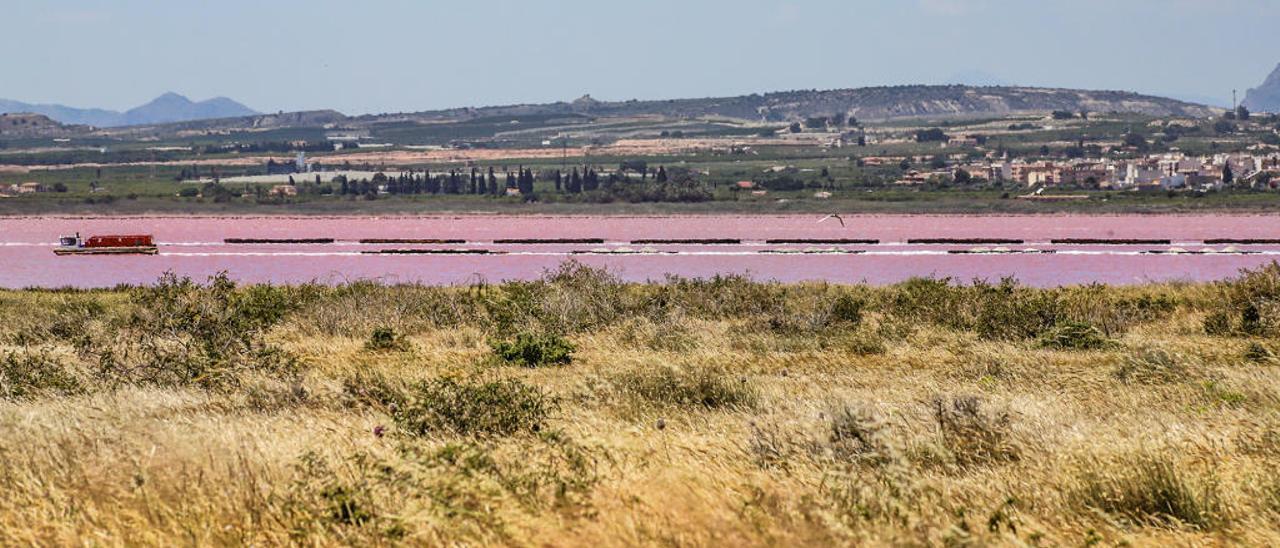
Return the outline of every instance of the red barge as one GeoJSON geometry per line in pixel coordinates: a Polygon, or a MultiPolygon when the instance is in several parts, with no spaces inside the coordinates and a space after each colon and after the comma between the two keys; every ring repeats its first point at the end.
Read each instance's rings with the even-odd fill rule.
{"type": "Polygon", "coordinates": [[[69,255],[158,255],[158,249],[151,235],[118,235],[94,236],[84,239],[78,234],[71,236],[64,236],[60,238],[60,246],[54,249],[54,253],[60,256],[69,255]]]}

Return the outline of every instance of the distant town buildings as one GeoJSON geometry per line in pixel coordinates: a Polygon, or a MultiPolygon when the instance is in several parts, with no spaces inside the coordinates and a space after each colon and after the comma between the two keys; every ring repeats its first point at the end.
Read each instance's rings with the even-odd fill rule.
{"type": "Polygon", "coordinates": [[[26,182],[4,185],[0,183],[0,196],[10,197],[24,194],[28,194],[48,191],[44,185],[34,182],[26,182]]]}
{"type": "MultiPolygon", "coordinates": [[[[1072,186],[1124,190],[1167,190],[1190,189],[1205,190],[1233,186],[1276,188],[1280,181],[1280,153],[1260,154],[1238,153],[1192,156],[1177,151],[1134,159],[1008,160],[989,159],[975,162],[957,162],[946,167],[929,171],[909,168],[895,183],[899,185],[918,185],[938,180],[956,180],[962,170],[969,178],[998,182],[1013,182],[1029,187],[1072,186]]],[[[868,157],[861,160],[865,166],[893,165],[901,162],[920,163],[920,158],[890,157],[868,157]]]]}
{"type": "Polygon", "coordinates": [[[266,166],[266,175],[279,175],[303,173],[309,173],[316,170],[316,164],[307,163],[306,152],[298,152],[294,162],[277,162],[273,159],[268,159],[266,166]]]}

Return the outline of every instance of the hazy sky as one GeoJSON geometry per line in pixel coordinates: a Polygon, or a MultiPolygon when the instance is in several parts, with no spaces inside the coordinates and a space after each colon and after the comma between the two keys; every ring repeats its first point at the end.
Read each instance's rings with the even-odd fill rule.
{"type": "Polygon", "coordinates": [[[447,107],[570,100],[587,92],[600,99],[701,97],[781,90],[911,83],[943,83],[957,73],[980,71],[1017,84],[1140,91],[1214,97],[1229,103],[1231,90],[1256,86],[1280,61],[1280,0],[355,0],[0,0],[0,98],[125,110],[170,89],[196,99],[227,95],[261,111],[335,108],[349,114],[407,111],[447,107]]]}

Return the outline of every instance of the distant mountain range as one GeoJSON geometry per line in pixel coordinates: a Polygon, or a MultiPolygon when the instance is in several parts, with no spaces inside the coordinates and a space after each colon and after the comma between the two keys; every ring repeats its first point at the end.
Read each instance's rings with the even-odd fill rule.
{"type": "Polygon", "coordinates": [[[1280,64],[1275,69],[1259,87],[1249,90],[1242,104],[1253,111],[1270,112],[1280,112],[1280,64]]]}
{"type": "Polygon", "coordinates": [[[31,113],[44,115],[63,124],[109,127],[162,124],[198,120],[250,116],[257,112],[231,99],[220,97],[198,102],[194,102],[183,96],[170,91],[143,105],[123,112],[91,108],[84,109],[55,104],[30,104],[12,100],[0,99],[0,113],[31,113]]]}

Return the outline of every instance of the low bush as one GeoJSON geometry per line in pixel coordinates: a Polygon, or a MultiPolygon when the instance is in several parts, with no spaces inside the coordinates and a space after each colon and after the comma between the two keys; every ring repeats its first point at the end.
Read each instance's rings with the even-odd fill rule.
{"type": "Polygon", "coordinates": [[[672,314],[656,322],[647,318],[631,318],[619,324],[617,330],[619,341],[628,346],[663,352],[685,352],[695,349],[699,343],[697,332],[683,316],[672,314]]]}
{"type": "Polygon", "coordinates": [[[426,462],[434,468],[443,467],[460,476],[479,475],[489,477],[524,507],[535,510],[547,506],[570,510],[584,509],[590,505],[590,494],[600,479],[598,449],[581,445],[559,431],[541,432],[521,448],[515,458],[505,459],[496,458],[490,451],[476,444],[448,445],[430,455],[426,462]]]}
{"type": "Polygon", "coordinates": [[[566,365],[572,362],[572,355],[576,348],[568,341],[558,335],[537,335],[522,333],[513,341],[491,341],[490,345],[493,352],[498,358],[507,363],[533,368],[538,367],[560,365],[566,365]]]}
{"type": "Polygon", "coordinates": [[[132,289],[132,312],[117,329],[110,330],[114,339],[87,341],[80,345],[82,351],[98,362],[98,376],[109,383],[164,385],[193,385],[208,388],[217,388],[237,384],[241,373],[253,370],[286,376],[297,374],[298,362],[294,357],[265,341],[265,334],[302,300],[300,293],[313,290],[308,286],[285,288],[254,286],[240,290],[224,273],[210,278],[207,286],[167,273],[155,286],[132,289]]]}
{"type": "Polygon", "coordinates": [[[50,355],[43,353],[23,353],[7,352],[0,356],[0,399],[9,400],[18,400],[44,396],[66,396],[84,392],[84,386],[79,376],[50,355]]]}
{"type": "Polygon", "coordinates": [[[1120,381],[1125,383],[1146,384],[1163,384],[1184,381],[1191,377],[1193,367],[1190,358],[1180,354],[1156,348],[1144,348],[1125,356],[1122,362],[1113,372],[1113,376],[1120,381]]]}
{"type": "Polygon", "coordinates": [[[432,532],[459,544],[486,544],[515,537],[506,518],[512,515],[528,516],[551,508],[566,517],[589,515],[592,492],[603,476],[600,470],[612,462],[609,453],[600,448],[582,445],[558,432],[545,432],[509,443],[471,440],[440,445],[422,444],[401,444],[391,453],[358,452],[350,455],[324,456],[307,452],[295,466],[295,479],[278,502],[286,506],[293,542],[341,539],[347,543],[378,546],[403,544],[412,526],[404,521],[404,508],[427,510],[442,519],[432,532]]]}
{"type": "Polygon", "coordinates": [[[1091,325],[1109,337],[1124,333],[1133,326],[1167,318],[1175,312],[1181,301],[1179,297],[1159,290],[1137,289],[1120,290],[1101,284],[1092,284],[1082,287],[1072,287],[1056,289],[1063,318],[1091,325]]]}
{"type": "Polygon", "coordinates": [[[951,398],[940,396],[932,400],[931,405],[942,443],[957,466],[968,467],[1017,460],[1020,452],[1014,443],[1011,428],[1012,419],[1008,412],[1000,411],[993,412],[983,409],[982,401],[976,397],[966,396],[951,398]]]}
{"type": "Polygon", "coordinates": [[[951,278],[913,278],[892,287],[887,298],[886,308],[889,313],[908,323],[921,324],[934,324],[967,330],[971,325],[963,320],[962,308],[963,302],[963,288],[951,285],[951,278]]]}
{"type": "Polygon", "coordinates": [[[1076,322],[1068,322],[1055,327],[1040,337],[1039,343],[1041,347],[1063,350],[1096,350],[1105,349],[1113,346],[1114,342],[1109,339],[1098,329],[1086,323],[1076,322]]]}
{"type": "Polygon", "coordinates": [[[1229,336],[1233,334],[1233,326],[1231,316],[1225,311],[1218,310],[1208,314],[1203,321],[1202,325],[1206,334],[1216,336],[1229,336]]]}
{"type": "Polygon", "coordinates": [[[1271,365],[1280,363],[1280,356],[1269,346],[1255,341],[1248,344],[1243,354],[1243,358],[1247,361],[1251,363],[1271,365]]]}
{"type": "Polygon", "coordinates": [[[399,334],[393,329],[385,327],[381,327],[373,330],[368,341],[365,344],[365,349],[372,351],[388,351],[401,352],[409,350],[411,347],[409,343],[403,335],[399,334]]]}
{"type": "Polygon", "coordinates": [[[442,433],[482,437],[497,437],[536,432],[541,429],[557,406],[553,398],[539,389],[515,379],[486,381],[462,380],[451,377],[442,377],[420,383],[411,389],[407,400],[392,417],[402,431],[413,436],[423,436],[442,433]]]}
{"type": "Polygon", "coordinates": [[[1214,299],[1204,326],[1207,333],[1214,335],[1260,336],[1274,337],[1280,335],[1280,263],[1273,263],[1259,269],[1243,271],[1241,277],[1217,284],[1218,298],[1214,299]]]}
{"type": "Polygon", "coordinates": [[[717,275],[712,277],[693,279],[670,276],[660,285],[647,288],[649,294],[644,301],[644,307],[651,316],[669,309],[678,309],[693,317],[714,320],[758,317],[776,313],[784,308],[790,295],[787,291],[795,289],[779,283],[755,281],[744,275],[717,275]]]}
{"type": "Polygon", "coordinates": [[[1018,286],[1012,279],[1004,279],[999,284],[975,283],[970,290],[973,295],[973,304],[974,330],[983,338],[993,340],[1023,340],[1038,337],[1055,326],[1063,317],[1056,294],[1051,291],[1018,286]]]}
{"type": "Polygon", "coordinates": [[[871,414],[865,410],[845,405],[837,408],[831,412],[827,442],[827,447],[831,450],[833,457],[840,461],[869,464],[886,464],[893,458],[893,452],[884,437],[884,425],[871,414]]]}
{"type": "Polygon", "coordinates": [[[404,385],[402,381],[390,379],[380,374],[361,371],[342,380],[342,392],[348,402],[360,407],[372,407],[388,413],[394,414],[405,405],[408,399],[408,387],[404,385]]]}
{"type": "Polygon", "coordinates": [[[670,366],[656,366],[629,371],[615,376],[612,380],[615,387],[622,392],[649,404],[695,407],[710,409],[754,408],[758,400],[757,390],[744,377],[736,376],[718,367],[693,367],[681,368],[670,366]]]}
{"type": "Polygon", "coordinates": [[[541,280],[527,282],[507,282],[495,288],[486,288],[477,294],[477,298],[490,324],[499,331],[523,331],[562,334],[569,334],[605,326],[622,316],[630,301],[625,298],[624,286],[618,278],[607,271],[586,266],[574,261],[569,261],[546,273],[541,280]]]}
{"type": "Polygon", "coordinates": [[[55,308],[56,315],[48,328],[48,332],[52,337],[66,341],[77,342],[88,335],[88,324],[96,319],[103,318],[107,316],[107,307],[99,301],[94,299],[68,299],[57,304],[55,308]]]}
{"type": "Polygon", "coordinates": [[[884,355],[888,350],[881,335],[875,332],[861,329],[834,339],[834,347],[857,356],[884,355]]]}
{"type": "Polygon", "coordinates": [[[1181,469],[1169,456],[1140,456],[1120,463],[1098,463],[1083,474],[1082,486],[1076,495],[1082,505],[1131,521],[1138,525],[1188,526],[1205,530],[1216,529],[1227,521],[1225,506],[1220,494],[1218,480],[1212,476],[1200,476],[1181,469]]]}
{"type": "Polygon", "coordinates": [[[829,323],[834,325],[849,326],[856,326],[861,324],[867,304],[865,300],[853,296],[848,294],[841,294],[832,303],[830,307],[829,317],[829,323]]]}

